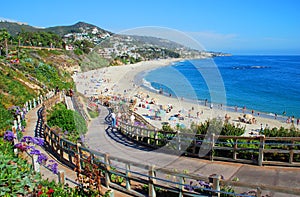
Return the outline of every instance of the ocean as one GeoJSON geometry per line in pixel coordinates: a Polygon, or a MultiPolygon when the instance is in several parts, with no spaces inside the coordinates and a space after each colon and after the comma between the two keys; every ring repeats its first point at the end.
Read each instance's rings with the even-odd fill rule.
{"type": "Polygon", "coordinates": [[[144,86],[157,91],[161,90],[165,94],[199,102],[201,104],[205,104],[206,98],[208,103],[212,102],[216,106],[227,107],[227,110],[233,110],[237,106],[239,110],[245,107],[248,112],[258,112],[263,115],[272,117],[275,113],[279,117],[284,116],[294,116],[300,119],[300,56],[224,56],[222,57],[216,57],[212,59],[199,59],[176,62],[169,66],[150,71],[144,75],[144,86]]]}

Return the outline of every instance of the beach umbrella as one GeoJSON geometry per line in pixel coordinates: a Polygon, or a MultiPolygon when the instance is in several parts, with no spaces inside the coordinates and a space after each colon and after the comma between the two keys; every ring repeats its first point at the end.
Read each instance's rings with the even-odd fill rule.
{"type": "Polygon", "coordinates": [[[172,115],[169,119],[169,120],[176,121],[179,119],[173,116],[172,115]]]}
{"type": "Polygon", "coordinates": [[[166,112],[163,110],[159,110],[156,115],[157,116],[162,117],[166,115],[166,112]]]}

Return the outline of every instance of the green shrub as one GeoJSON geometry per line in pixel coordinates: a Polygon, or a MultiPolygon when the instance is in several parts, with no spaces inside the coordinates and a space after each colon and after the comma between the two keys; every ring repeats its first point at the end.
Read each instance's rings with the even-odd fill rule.
{"type": "Polygon", "coordinates": [[[87,127],[85,121],[78,112],[66,109],[54,109],[56,110],[52,111],[48,119],[48,122],[49,126],[57,126],[61,128],[62,130],[73,131],[77,131],[82,134],[85,134],[87,130],[87,127]]]}
{"type": "Polygon", "coordinates": [[[66,109],[65,105],[61,103],[59,103],[54,106],[50,112],[50,114],[47,121],[49,126],[51,127],[56,126],[62,129],[62,132],[67,131],[66,137],[71,141],[76,143],[78,139],[87,132],[87,126],[85,121],[81,115],[78,112],[66,109]]]}

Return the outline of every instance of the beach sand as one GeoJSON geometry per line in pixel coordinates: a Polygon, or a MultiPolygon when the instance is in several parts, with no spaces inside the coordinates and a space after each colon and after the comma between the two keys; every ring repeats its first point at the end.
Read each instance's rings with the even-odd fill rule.
{"type": "Polygon", "coordinates": [[[291,124],[287,124],[284,120],[275,120],[275,118],[267,118],[259,116],[255,113],[254,117],[257,123],[251,124],[239,122],[239,117],[243,117],[243,114],[240,108],[238,112],[232,111],[226,111],[219,105],[214,105],[211,110],[208,103],[207,106],[196,104],[196,101],[193,102],[187,101],[183,98],[176,98],[154,92],[141,86],[143,74],[152,70],[163,66],[167,66],[174,62],[183,60],[181,59],[165,59],[161,60],[144,61],[134,64],[109,67],[82,73],[78,73],[73,76],[76,85],[77,91],[88,97],[100,95],[116,95],[123,96],[128,98],[137,99],[136,112],[145,116],[148,121],[156,127],[161,128],[163,122],[169,122],[171,126],[175,127],[175,125],[180,124],[187,127],[193,122],[199,123],[214,118],[220,118],[224,121],[226,113],[230,117],[229,122],[246,128],[246,131],[244,135],[256,135],[261,128],[270,127],[268,128],[279,127],[291,128],[291,124]],[[161,121],[157,120],[152,120],[147,117],[155,115],[155,111],[158,111],[161,107],[166,108],[168,106],[172,106],[170,113],[161,113],[161,121]],[[175,120],[169,120],[171,116],[179,113],[185,120],[179,120],[176,118],[172,118],[175,120]],[[156,104],[150,104],[152,100],[156,104]],[[143,106],[144,104],[145,108],[138,106],[143,106]]]}

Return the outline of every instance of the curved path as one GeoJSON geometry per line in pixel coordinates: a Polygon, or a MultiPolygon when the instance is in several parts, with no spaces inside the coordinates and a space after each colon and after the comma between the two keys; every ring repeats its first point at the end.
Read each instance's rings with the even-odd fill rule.
{"type": "MultiPolygon", "coordinates": [[[[258,166],[236,163],[223,162],[215,161],[213,162],[196,158],[190,158],[182,156],[170,155],[158,152],[150,149],[144,146],[138,145],[130,141],[113,129],[108,125],[109,119],[109,112],[107,108],[103,107],[102,106],[100,115],[90,122],[86,139],[85,144],[87,144],[90,149],[105,153],[109,153],[109,155],[148,165],[154,165],[158,168],[162,168],[177,169],[179,173],[186,169],[189,173],[200,174],[206,176],[213,174],[223,175],[226,180],[230,180],[235,177],[239,178],[240,182],[246,182],[254,184],[265,184],[275,186],[280,186],[288,188],[300,188],[300,168],[265,166],[262,167],[258,166]]],[[[273,193],[264,191],[263,193],[278,197],[279,196],[287,196],[288,194],[273,193]]],[[[288,195],[289,196],[297,196],[295,195],[288,195]]]]}
{"type": "MultiPolygon", "coordinates": [[[[41,105],[40,105],[35,108],[29,111],[26,116],[26,123],[27,123],[25,131],[23,134],[24,136],[39,137],[43,137],[44,135],[42,125],[41,112],[42,108],[41,105]]],[[[76,172],[68,167],[61,163],[54,157],[43,147],[38,147],[37,145],[36,149],[40,150],[43,154],[47,155],[49,159],[55,160],[58,165],[58,169],[59,171],[63,171],[65,174],[65,179],[66,177],[65,183],[69,185],[70,187],[74,187],[77,186],[75,179],[76,180],[77,179],[76,172]]],[[[40,166],[40,172],[43,178],[43,179],[47,179],[50,181],[54,180],[52,181],[58,182],[58,175],[53,173],[52,171],[44,166],[40,166]]],[[[114,190],[114,196],[119,197],[129,197],[129,195],[122,193],[118,191],[114,190]]],[[[32,163],[31,158],[28,157],[29,163],[32,163]]],[[[106,191],[105,187],[103,191],[106,191]]]]}

